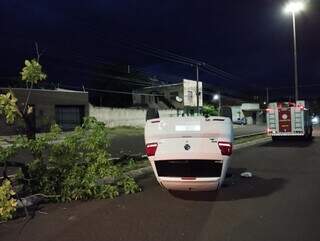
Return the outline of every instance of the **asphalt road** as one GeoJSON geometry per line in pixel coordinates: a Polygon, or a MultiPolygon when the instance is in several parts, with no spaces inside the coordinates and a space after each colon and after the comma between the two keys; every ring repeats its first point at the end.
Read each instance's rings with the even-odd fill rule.
{"type": "Polygon", "coordinates": [[[219,192],[197,193],[170,193],[160,187],[152,177],[142,181],[143,193],[126,196],[122,196],[116,199],[85,202],[73,202],[69,204],[56,204],[46,205],[41,209],[42,213],[36,212],[34,218],[30,220],[19,219],[0,226],[0,233],[1,241],[23,240],[30,241],[46,240],[59,241],[81,240],[92,241],[115,241],[119,240],[142,241],[146,240],[151,241],[179,241],[200,241],[204,240],[221,241],[320,241],[320,221],[319,217],[320,191],[319,185],[320,181],[320,138],[316,137],[313,142],[306,143],[299,141],[284,141],[277,143],[270,143],[239,150],[234,153],[231,171],[233,175],[219,192]],[[249,179],[241,178],[239,174],[244,171],[251,171],[255,177],[249,179]]]}
{"type": "MultiPolygon", "coordinates": [[[[111,142],[111,144],[109,148],[109,151],[112,157],[119,157],[123,155],[124,154],[144,154],[145,150],[144,136],[142,135],[121,135],[114,137],[111,142]]],[[[247,125],[245,126],[235,126],[234,131],[235,136],[249,135],[250,134],[266,131],[266,126],[264,125],[247,125]]]]}

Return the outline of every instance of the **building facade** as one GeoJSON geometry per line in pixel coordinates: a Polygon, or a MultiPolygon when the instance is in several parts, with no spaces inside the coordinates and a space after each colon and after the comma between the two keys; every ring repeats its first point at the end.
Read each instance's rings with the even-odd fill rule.
{"type": "MultiPolygon", "coordinates": [[[[85,116],[88,116],[89,112],[88,93],[84,92],[61,89],[52,90],[40,89],[32,89],[29,96],[28,104],[34,108],[34,125],[38,132],[47,131],[53,123],[57,123],[63,130],[73,130],[76,126],[81,124],[85,116]]],[[[15,134],[24,129],[24,124],[22,121],[18,121],[13,125],[6,124],[4,117],[0,117],[0,135],[8,135],[15,134]]],[[[27,100],[28,93],[27,89],[21,88],[12,88],[11,90],[17,99],[20,106],[27,100]]],[[[5,93],[10,89],[1,87],[0,92],[5,93]]]]}
{"type": "MultiPolygon", "coordinates": [[[[133,96],[133,105],[146,108],[173,109],[193,112],[197,106],[197,85],[196,81],[192,80],[183,79],[182,83],[162,85],[149,87],[133,91],[132,98],[133,96]]],[[[199,107],[203,106],[202,82],[200,80],[198,83],[199,103],[199,107]]]]}

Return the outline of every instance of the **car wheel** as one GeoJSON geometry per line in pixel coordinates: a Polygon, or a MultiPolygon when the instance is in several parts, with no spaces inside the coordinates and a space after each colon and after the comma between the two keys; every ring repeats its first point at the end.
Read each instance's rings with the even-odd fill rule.
{"type": "Polygon", "coordinates": [[[157,109],[155,108],[150,108],[147,110],[146,117],[146,121],[150,120],[151,119],[155,119],[159,118],[159,113],[157,109]]]}

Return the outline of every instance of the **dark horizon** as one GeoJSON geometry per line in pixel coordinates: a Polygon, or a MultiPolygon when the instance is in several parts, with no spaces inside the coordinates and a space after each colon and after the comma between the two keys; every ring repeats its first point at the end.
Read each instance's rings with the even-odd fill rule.
{"type": "MultiPolygon", "coordinates": [[[[189,66],[171,62],[142,53],[138,46],[145,45],[205,62],[233,75],[229,80],[200,71],[200,80],[211,84],[239,90],[251,88],[263,95],[266,87],[271,87],[276,95],[293,95],[293,63],[292,24],[290,16],[285,16],[282,11],[285,1],[267,0],[258,1],[248,0],[235,3],[234,1],[211,1],[207,0],[199,2],[190,1],[178,2],[163,1],[159,2],[125,0],[116,2],[94,0],[89,3],[74,1],[57,2],[47,1],[35,1],[29,2],[4,0],[0,4],[0,28],[1,40],[0,49],[3,58],[0,70],[0,87],[8,84],[8,77],[17,77],[25,59],[35,57],[34,41],[38,43],[42,52],[41,63],[48,76],[48,82],[77,86],[88,85],[97,77],[96,70],[101,64],[129,64],[133,70],[142,70],[149,75],[154,75],[169,82],[184,78],[195,79],[195,69],[189,66]]],[[[297,17],[299,80],[301,96],[319,96],[320,61],[319,50],[320,35],[318,28],[320,21],[320,3],[315,1],[306,1],[309,7],[297,17]]]]}

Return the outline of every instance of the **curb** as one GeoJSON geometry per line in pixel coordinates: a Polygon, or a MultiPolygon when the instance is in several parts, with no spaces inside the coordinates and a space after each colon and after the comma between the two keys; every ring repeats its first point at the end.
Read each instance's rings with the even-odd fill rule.
{"type": "Polygon", "coordinates": [[[153,173],[152,167],[151,166],[147,166],[147,167],[142,168],[135,170],[134,170],[127,172],[127,175],[137,180],[140,179],[141,179],[148,176],[153,173]]]}
{"type": "Polygon", "coordinates": [[[260,144],[262,144],[270,142],[272,140],[271,137],[266,137],[264,138],[263,138],[247,142],[234,145],[234,150],[238,150],[244,148],[254,146],[260,144]]]}

